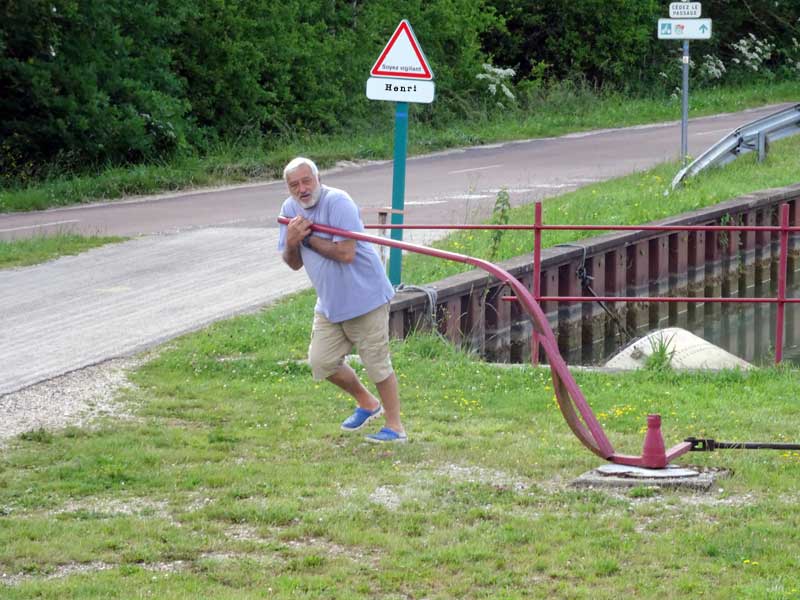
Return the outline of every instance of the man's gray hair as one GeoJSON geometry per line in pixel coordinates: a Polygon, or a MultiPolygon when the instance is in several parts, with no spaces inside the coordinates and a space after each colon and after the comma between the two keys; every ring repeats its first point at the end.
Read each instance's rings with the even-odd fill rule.
{"type": "Polygon", "coordinates": [[[319,180],[318,169],[315,163],[310,159],[303,157],[296,157],[287,164],[283,172],[283,177],[285,181],[289,174],[302,166],[307,166],[311,169],[313,176],[319,180]]]}

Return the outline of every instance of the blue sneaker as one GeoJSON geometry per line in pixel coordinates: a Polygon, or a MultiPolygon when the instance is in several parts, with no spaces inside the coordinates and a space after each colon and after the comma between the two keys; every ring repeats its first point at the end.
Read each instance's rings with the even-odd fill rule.
{"type": "Polygon", "coordinates": [[[383,414],[383,408],[381,404],[374,411],[370,411],[361,407],[357,407],[353,414],[342,422],[341,429],[349,432],[358,431],[374,419],[383,414]]]}
{"type": "Polygon", "coordinates": [[[407,441],[407,437],[406,433],[399,433],[389,428],[384,427],[379,432],[365,436],[367,441],[375,443],[404,443],[407,441]]]}

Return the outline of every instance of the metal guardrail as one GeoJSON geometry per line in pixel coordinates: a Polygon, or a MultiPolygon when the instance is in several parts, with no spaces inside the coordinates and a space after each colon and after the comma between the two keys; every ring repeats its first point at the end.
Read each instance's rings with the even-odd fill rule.
{"type": "Polygon", "coordinates": [[[707,167],[724,165],[732,161],[741,155],[753,151],[758,151],[759,161],[763,161],[767,154],[769,142],[777,140],[800,132],[800,103],[751,122],[736,129],[708,149],[691,163],[679,171],[671,182],[672,191],[686,178],[695,175],[707,167]]]}

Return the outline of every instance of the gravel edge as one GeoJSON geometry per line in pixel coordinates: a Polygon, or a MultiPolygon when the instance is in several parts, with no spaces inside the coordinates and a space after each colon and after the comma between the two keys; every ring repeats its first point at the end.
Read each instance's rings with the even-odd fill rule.
{"type": "Polygon", "coordinates": [[[130,408],[118,400],[119,392],[133,387],[127,376],[130,371],[143,365],[154,357],[153,352],[136,356],[114,359],[65,374],[0,397],[0,449],[13,438],[23,433],[42,429],[49,432],[71,426],[87,426],[100,417],[133,418],[130,408]]]}

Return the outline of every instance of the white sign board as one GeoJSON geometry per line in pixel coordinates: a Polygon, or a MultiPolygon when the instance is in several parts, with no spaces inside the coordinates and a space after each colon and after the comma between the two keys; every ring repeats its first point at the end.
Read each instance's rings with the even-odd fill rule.
{"type": "Polygon", "coordinates": [[[404,19],[398,26],[369,73],[372,77],[405,78],[419,80],[433,80],[433,74],[427,61],[408,21],[404,19]]]}
{"type": "Polygon", "coordinates": [[[379,77],[371,77],[367,80],[366,93],[368,99],[399,102],[432,103],[434,99],[435,86],[433,81],[403,79],[379,77]]]}
{"type": "Polygon", "coordinates": [[[711,19],[659,19],[657,27],[658,39],[689,40],[711,39],[712,28],[711,19]]]}
{"type": "Polygon", "coordinates": [[[669,17],[674,19],[689,18],[699,18],[701,15],[701,2],[672,2],[669,6],[669,17]]]}

